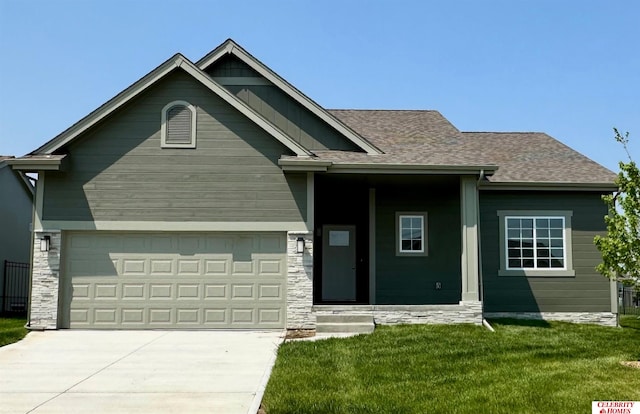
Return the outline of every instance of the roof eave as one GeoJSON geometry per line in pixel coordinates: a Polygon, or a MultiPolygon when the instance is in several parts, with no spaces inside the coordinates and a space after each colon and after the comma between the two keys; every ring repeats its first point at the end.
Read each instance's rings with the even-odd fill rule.
{"type": "Polygon", "coordinates": [[[283,171],[296,172],[326,172],[332,164],[330,161],[322,161],[311,159],[281,159],[277,162],[281,167],[283,171]]]}
{"type": "Polygon", "coordinates": [[[494,165],[442,165],[420,164],[375,163],[342,163],[334,162],[328,172],[337,173],[357,173],[392,174],[418,174],[459,175],[479,175],[488,176],[494,174],[498,167],[494,165]]]}
{"type": "Polygon", "coordinates": [[[108,116],[113,112],[141,93],[175,69],[181,68],[255,123],[297,155],[311,155],[309,151],[293,140],[250,107],[213,80],[185,57],[181,54],[177,54],[138,81],[56,137],[31,153],[33,155],[50,154],[64,146],[108,116]]]}
{"type": "Polygon", "coordinates": [[[117,109],[145,90],[167,74],[179,66],[186,58],[180,54],[176,54],[139,80],[102,105],[60,134],[29,154],[50,154],[62,147],[93,126],[117,109]]]}
{"type": "Polygon", "coordinates": [[[563,182],[520,182],[516,181],[508,182],[497,182],[483,181],[478,189],[483,190],[497,190],[504,191],[508,190],[519,191],[523,190],[544,191],[582,191],[611,192],[618,191],[618,187],[612,182],[599,182],[585,183],[563,182]]]}
{"type": "Polygon", "coordinates": [[[42,157],[26,157],[9,159],[4,161],[14,170],[25,172],[52,171],[59,171],[61,168],[62,162],[66,155],[49,155],[42,157]]]}
{"type": "Polygon", "coordinates": [[[472,165],[468,166],[460,165],[438,165],[416,164],[380,163],[358,163],[334,162],[326,160],[319,160],[315,158],[304,158],[301,159],[289,158],[277,161],[284,171],[319,171],[331,173],[349,173],[356,174],[360,173],[387,174],[419,174],[476,175],[489,176],[495,173],[498,167],[494,165],[472,165]]]}

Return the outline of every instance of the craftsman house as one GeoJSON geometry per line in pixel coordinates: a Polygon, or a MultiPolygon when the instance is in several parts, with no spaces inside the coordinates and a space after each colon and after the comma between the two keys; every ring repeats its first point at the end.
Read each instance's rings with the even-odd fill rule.
{"type": "Polygon", "coordinates": [[[15,170],[39,173],[35,202],[33,269],[29,324],[34,327],[132,329],[159,328],[301,328],[371,330],[374,323],[481,323],[483,316],[537,317],[615,325],[615,286],[593,270],[601,257],[592,242],[594,235],[605,231],[601,195],[615,190],[613,173],[544,133],[461,132],[437,111],[371,110],[328,110],[319,105],[229,39],[195,64],[179,53],[28,156],[9,161],[15,170]]]}

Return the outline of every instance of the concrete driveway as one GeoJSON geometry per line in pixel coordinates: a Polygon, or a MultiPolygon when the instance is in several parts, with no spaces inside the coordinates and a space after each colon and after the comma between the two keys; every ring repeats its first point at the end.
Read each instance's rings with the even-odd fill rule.
{"type": "Polygon", "coordinates": [[[283,331],[86,331],[64,330],[60,331],[32,332],[20,342],[0,348],[0,413],[87,413],[92,414],[115,413],[196,413],[255,414],[275,359],[277,346],[283,341],[283,331]]]}

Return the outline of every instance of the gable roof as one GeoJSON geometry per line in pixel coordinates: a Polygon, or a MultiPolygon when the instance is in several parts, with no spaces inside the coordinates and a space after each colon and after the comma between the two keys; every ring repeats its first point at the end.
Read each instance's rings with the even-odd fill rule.
{"type": "Polygon", "coordinates": [[[104,119],[115,111],[162,79],[174,70],[178,68],[182,69],[236,109],[242,113],[264,130],[283,144],[297,155],[311,155],[309,151],[293,140],[250,107],[213,80],[185,57],[178,53],[166,61],[126,89],[60,134],[31,153],[31,155],[42,154],[50,154],[71,142],[84,132],[104,119]]]}
{"type": "Polygon", "coordinates": [[[614,173],[546,134],[533,132],[520,133],[476,132],[461,132],[437,111],[423,110],[330,110],[331,113],[383,150],[384,154],[374,156],[340,151],[315,151],[316,161],[334,169],[346,166],[351,167],[368,165],[383,170],[395,165],[403,165],[406,169],[412,166],[425,168],[430,167],[443,170],[461,168],[483,170],[488,175],[487,184],[493,186],[574,186],[609,189],[615,189],[614,181],[616,177],[614,173]]]}
{"type": "Polygon", "coordinates": [[[335,129],[368,154],[381,154],[382,151],[347,125],[334,116],[281,77],[253,56],[231,39],[227,39],[225,42],[196,62],[197,66],[204,71],[224,56],[231,54],[238,58],[280,89],[308,110],[335,129]]]}

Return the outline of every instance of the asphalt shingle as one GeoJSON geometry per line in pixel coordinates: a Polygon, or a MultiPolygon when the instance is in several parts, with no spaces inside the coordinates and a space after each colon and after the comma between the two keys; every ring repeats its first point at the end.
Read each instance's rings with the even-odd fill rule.
{"type": "Polygon", "coordinates": [[[509,183],[590,184],[612,184],[616,178],[614,173],[545,133],[533,132],[461,132],[437,111],[393,110],[328,110],[331,114],[382,150],[385,154],[379,155],[340,151],[315,151],[317,159],[341,163],[405,164],[444,166],[496,165],[500,169],[490,178],[490,182],[509,183]]]}

